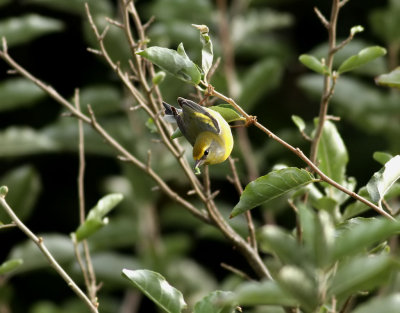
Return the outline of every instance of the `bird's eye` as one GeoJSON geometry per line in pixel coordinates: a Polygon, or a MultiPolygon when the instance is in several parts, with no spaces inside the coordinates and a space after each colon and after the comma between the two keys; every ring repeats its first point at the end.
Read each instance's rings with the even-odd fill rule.
{"type": "Polygon", "coordinates": [[[208,149],[204,151],[204,156],[207,156],[209,154],[209,150],[208,149]]]}

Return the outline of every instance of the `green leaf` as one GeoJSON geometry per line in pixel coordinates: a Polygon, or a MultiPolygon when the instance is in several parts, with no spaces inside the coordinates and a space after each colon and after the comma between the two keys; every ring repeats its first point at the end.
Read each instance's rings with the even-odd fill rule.
{"type": "MultiPolygon", "coordinates": [[[[94,270],[96,274],[96,278],[100,281],[104,282],[104,284],[111,288],[116,287],[122,287],[126,289],[127,286],[129,286],[129,282],[121,277],[120,273],[123,268],[127,266],[133,268],[137,268],[141,265],[136,258],[130,254],[124,254],[109,250],[108,252],[103,252],[93,253],[91,250],[91,257],[93,265],[94,270]]],[[[82,275],[82,273],[78,263],[74,263],[73,271],[77,275],[82,275]]]]}
{"type": "MultiPolygon", "coordinates": [[[[81,111],[86,114],[88,114],[88,110],[87,106],[89,103],[97,117],[101,115],[108,115],[112,113],[121,112],[122,108],[121,103],[123,102],[121,93],[120,89],[117,88],[109,84],[97,84],[84,87],[80,91],[80,95],[81,111]]],[[[71,99],[71,103],[75,100],[71,99]]]]}
{"type": "MultiPolygon", "coordinates": [[[[7,185],[9,191],[7,195],[7,201],[19,218],[24,221],[29,218],[41,192],[42,186],[39,174],[36,169],[29,165],[25,165],[11,170],[0,178],[0,185],[7,185]]],[[[2,209],[0,211],[0,220],[4,222],[11,222],[11,220],[2,209]]]]}
{"type": "Polygon", "coordinates": [[[0,157],[9,157],[24,156],[38,153],[55,151],[59,148],[58,143],[47,136],[40,133],[32,128],[28,127],[20,127],[12,126],[0,132],[0,157]]]}
{"type": "MultiPolygon", "coordinates": [[[[49,267],[48,260],[44,256],[35,243],[30,240],[23,241],[24,242],[14,246],[9,254],[7,259],[23,259],[24,263],[16,269],[20,273],[49,267]]],[[[57,261],[62,265],[73,260],[75,255],[74,252],[73,244],[68,236],[57,234],[44,234],[39,236],[43,238],[43,242],[57,261]]]]}
{"type": "Polygon", "coordinates": [[[329,298],[333,296],[339,297],[346,296],[358,291],[362,291],[371,290],[382,284],[387,284],[388,276],[394,264],[388,255],[375,255],[373,256],[364,256],[349,259],[347,263],[342,263],[338,268],[328,291],[329,298]]]}
{"type": "Polygon", "coordinates": [[[357,306],[351,313],[375,313],[379,312],[392,313],[398,313],[400,305],[400,293],[395,294],[381,297],[374,297],[368,301],[357,306]]]}
{"type": "Polygon", "coordinates": [[[295,125],[298,127],[299,131],[303,133],[306,127],[306,125],[304,121],[301,117],[296,115],[292,115],[291,118],[295,125]]]}
{"type": "MultiPolygon", "coordinates": [[[[335,181],[339,183],[344,183],[345,179],[346,166],[348,162],[348,155],[347,150],[343,141],[335,125],[330,121],[325,121],[321,139],[317,155],[319,162],[319,168],[328,176],[335,181]]],[[[317,124],[317,119],[314,123],[317,124]]],[[[332,189],[333,191],[333,187],[328,187],[332,189]]]]}
{"type": "Polygon", "coordinates": [[[88,219],[82,224],[78,227],[75,233],[76,239],[79,242],[91,236],[92,235],[104,226],[108,224],[108,218],[100,219],[102,218],[91,218],[93,219],[88,219]]]}
{"type": "Polygon", "coordinates": [[[27,107],[32,106],[39,100],[43,98],[45,94],[37,85],[30,81],[24,78],[10,78],[0,83],[0,94],[2,95],[2,99],[0,107],[0,111],[6,111],[11,110],[18,109],[22,107],[27,107]]]}
{"type": "Polygon", "coordinates": [[[335,259],[339,259],[343,257],[353,255],[368,249],[374,244],[387,239],[391,236],[394,235],[400,231],[400,221],[394,221],[384,218],[371,218],[367,219],[363,218],[355,218],[350,220],[345,225],[344,230],[339,233],[335,241],[335,245],[333,255],[335,259]]]}
{"type": "Polygon", "coordinates": [[[75,234],[77,242],[87,238],[104,226],[108,224],[108,218],[102,218],[107,214],[123,199],[123,194],[109,194],[99,200],[96,206],[90,210],[84,223],[79,226],[75,234]]]}
{"type": "Polygon", "coordinates": [[[244,77],[241,83],[241,91],[237,101],[247,110],[251,111],[256,102],[269,92],[278,87],[281,81],[283,72],[283,66],[278,59],[267,57],[254,64],[244,75],[244,77]]]}
{"type": "Polygon", "coordinates": [[[334,244],[335,240],[335,231],[332,220],[328,212],[324,211],[320,211],[314,220],[314,229],[316,236],[314,243],[314,251],[315,255],[316,263],[318,267],[323,269],[331,264],[330,263],[333,251],[334,244]]]}
{"type": "Polygon", "coordinates": [[[171,313],[180,313],[187,306],[180,291],[170,285],[163,276],[155,272],[147,270],[133,270],[123,269],[122,272],[124,277],[126,278],[137,288],[162,309],[166,312],[171,313]]]}
{"type": "Polygon", "coordinates": [[[113,8],[110,2],[106,0],[88,0],[84,1],[80,0],[59,0],[55,1],[51,0],[25,0],[24,3],[30,3],[38,5],[49,8],[55,10],[59,10],[63,12],[68,12],[76,14],[80,14],[86,17],[84,2],[88,2],[90,9],[92,15],[96,15],[101,13],[107,16],[113,16],[113,8]]]}
{"type": "Polygon", "coordinates": [[[391,159],[385,164],[381,170],[375,173],[370,180],[367,185],[367,189],[372,201],[376,202],[380,206],[383,199],[385,195],[391,187],[400,177],[400,154],[391,159]]]}
{"type": "Polygon", "coordinates": [[[122,201],[123,197],[123,195],[119,193],[112,193],[114,194],[110,194],[103,197],[97,202],[96,206],[92,208],[89,212],[87,216],[87,219],[97,218],[101,218],[105,216],[107,214],[117,205],[122,201]]]}
{"type": "Polygon", "coordinates": [[[298,301],[290,294],[284,290],[274,281],[267,280],[269,281],[255,282],[248,282],[240,284],[238,288],[234,292],[223,299],[225,301],[242,306],[271,305],[294,306],[298,306],[298,301]]]}
{"type": "Polygon", "coordinates": [[[316,181],[312,174],[303,169],[293,167],[289,167],[279,170],[273,171],[266,175],[258,178],[247,185],[242,195],[241,195],[239,203],[234,207],[231,213],[231,217],[234,217],[263,203],[278,197],[296,189],[316,181]]]}
{"type": "Polygon", "coordinates": [[[27,43],[43,35],[57,31],[61,31],[64,27],[63,23],[59,20],[34,14],[28,14],[28,15],[6,19],[0,22],[0,37],[6,37],[7,43],[9,47],[15,46],[15,45],[27,43]]]}
{"type": "Polygon", "coordinates": [[[385,165],[392,157],[393,159],[393,155],[390,154],[385,152],[376,151],[373,155],[374,160],[375,160],[381,164],[381,165],[385,165]]]}
{"type": "Polygon", "coordinates": [[[8,273],[12,271],[24,263],[22,259],[12,259],[2,263],[0,266],[0,275],[3,275],[8,273]]]}
{"type": "Polygon", "coordinates": [[[268,225],[261,228],[257,233],[257,238],[260,244],[262,251],[270,253],[277,255],[280,260],[285,264],[295,264],[299,265],[303,264],[307,262],[307,257],[305,252],[294,237],[279,227],[272,225],[268,225]]]}
{"type": "Polygon", "coordinates": [[[207,80],[207,75],[209,71],[212,66],[213,60],[213,45],[211,39],[209,35],[209,30],[207,26],[205,25],[201,25],[191,24],[200,31],[200,38],[202,45],[202,68],[205,81],[207,80]]]}
{"type": "Polygon", "coordinates": [[[379,85],[390,87],[392,87],[400,89],[400,67],[398,67],[395,69],[387,74],[383,74],[377,77],[376,79],[376,83],[379,85]]]}
{"type": "Polygon", "coordinates": [[[234,121],[245,120],[230,104],[220,104],[222,105],[212,106],[208,108],[211,109],[217,112],[229,123],[234,121]]]}
{"type": "Polygon", "coordinates": [[[164,81],[166,74],[164,71],[160,71],[156,73],[152,79],[152,81],[154,85],[158,85],[162,83],[164,81]]]}
{"type": "Polygon", "coordinates": [[[170,49],[156,46],[150,47],[142,51],[136,53],[147,59],[158,66],[162,69],[170,73],[177,78],[195,85],[199,83],[201,78],[201,74],[196,65],[190,59],[186,54],[182,43],[178,46],[177,51],[170,49]]]}
{"type": "Polygon", "coordinates": [[[221,291],[217,290],[212,292],[203,298],[195,304],[193,313],[234,313],[234,304],[228,304],[221,302],[221,298],[222,299],[232,294],[232,292],[225,291],[221,291]]]}
{"type": "Polygon", "coordinates": [[[123,215],[124,216],[113,216],[106,228],[103,228],[101,232],[97,232],[90,237],[89,241],[90,245],[93,250],[109,250],[117,248],[123,248],[132,246],[136,242],[138,235],[136,221],[127,217],[123,215]]]}
{"type": "Polygon", "coordinates": [[[386,54],[386,49],[383,48],[378,46],[372,46],[374,47],[369,47],[361,50],[357,55],[354,55],[345,60],[339,67],[338,72],[340,74],[345,72],[350,71],[367,63],[377,58],[386,54]]]}
{"type": "MultiPolygon", "coordinates": [[[[372,208],[370,208],[370,207],[360,201],[356,200],[345,208],[343,215],[343,220],[346,220],[353,217],[358,215],[372,208]]],[[[358,192],[359,195],[367,199],[368,200],[370,200],[368,192],[366,187],[364,185],[358,192]]]]}
{"type": "Polygon", "coordinates": [[[301,56],[300,54],[299,60],[300,62],[310,69],[320,74],[325,75],[330,75],[330,73],[329,69],[326,65],[322,64],[322,62],[312,55],[302,54],[301,56]]]}
{"type": "Polygon", "coordinates": [[[297,267],[291,266],[284,266],[280,272],[278,276],[277,280],[281,287],[292,295],[296,299],[300,302],[302,308],[304,308],[306,312],[314,312],[318,304],[318,292],[316,282],[301,269],[297,267]]]}
{"type": "Polygon", "coordinates": [[[358,26],[353,26],[350,31],[351,36],[357,35],[356,34],[364,31],[364,27],[360,25],[356,25],[358,26]]]}

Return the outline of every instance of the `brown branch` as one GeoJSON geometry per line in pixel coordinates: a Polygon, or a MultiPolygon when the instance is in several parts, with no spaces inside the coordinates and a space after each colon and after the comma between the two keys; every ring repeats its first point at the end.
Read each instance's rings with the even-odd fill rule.
{"type": "MultiPolygon", "coordinates": [[[[362,202],[368,206],[373,209],[378,213],[390,219],[395,220],[392,216],[373,203],[354,192],[341,185],[333,180],[321,171],[299,148],[295,148],[268,129],[263,125],[256,121],[253,121],[252,124],[259,129],[268,135],[272,139],[276,141],[295,154],[309,166],[313,171],[319,175],[321,180],[329,184],[347,194],[357,200],[362,202]]],[[[247,119],[245,120],[251,120],[253,117],[246,113],[233,99],[229,98],[215,90],[212,90],[212,95],[217,97],[229,103],[247,119]]]]}
{"type": "Polygon", "coordinates": [[[43,238],[37,236],[21,221],[11,208],[6,201],[4,197],[0,196],[0,203],[3,208],[20,230],[30,239],[35,243],[47,260],[48,262],[55,270],[64,280],[67,284],[83,302],[87,305],[91,312],[98,313],[98,309],[86,295],[71,278],[59,264],[55,259],[48,249],[44,243],[43,238]]]}
{"type": "MultiPolygon", "coordinates": [[[[317,163],[317,156],[319,144],[321,139],[328,109],[329,101],[334,91],[335,83],[335,79],[333,79],[333,84],[330,75],[324,75],[323,92],[321,97],[319,115],[317,128],[311,146],[310,159],[313,164],[317,163]]],[[[328,25],[329,44],[328,53],[326,65],[331,73],[332,71],[332,67],[336,46],[336,33],[337,21],[340,8],[339,4],[339,0],[332,0],[331,16],[328,25]]]]}
{"type": "MultiPolygon", "coordinates": [[[[250,243],[256,253],[257,251],[257,241],[255,233],[255,229],[250,210],[247,210],[245,214],[246,219],[248,227],[250,243]]],[[[230,156],[228,159],[232,173],[233,177],[232,178],[232,182],[236,189],[239,195],[240,196],[241,196],[243,192],[243,188],[240,181],[237,171],[235,163],[235,160],[230,156]]]]}
{"type": "Polygon", "coordinates": [[[67,108],[72,114],[74,116],[80,119],[84,122],[92,126],[95,131],[105,139],[107,143],[117,150],[120,155],[150,176],[170,198],[176,201],[187,209],[193,214],[205,222],[209,222],[209,217],[200,211],[188,201],[181,197],[169,187],[159,175],[150,168],[148,170],[146,165],[130,153],[115,140],[94,118],[93,111],[90,118],[77,110],[69,101],[64,98],[55,90],[50,86],[45,84],[22,67],[13,59],[11,57],[4,48],[7,45],[4,45],[5,39],[3,39],[3,51],[0,51],[0,57],[13,68],[26,78],[32,81],[59,103],[67,108]]]}

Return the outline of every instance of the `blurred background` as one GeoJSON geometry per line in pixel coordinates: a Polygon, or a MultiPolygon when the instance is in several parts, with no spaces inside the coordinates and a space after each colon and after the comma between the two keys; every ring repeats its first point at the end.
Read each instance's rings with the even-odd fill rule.
{"type": "MultiPolygon", "coordinates": [[[[261,123],[290,143],[308,153],[309,145],[301,136],[291,120],[291,115],[298,115],[307,121],[306,132],[311,133],[314,117],[318,115],[322,78],[306,69],[298,60],[299,54],[308,53],[320,58],[327,55],[327,32],[313,11],[315,5],[329,18],[331,1],[267,0],[218,0],[149,0],[135,2],[143,22],[155,17],[148,30],[149,44],[174,48],[182,41],[188,55],[199,64],[201,49],[198,33],[190,24],[205,24],[209,26],[214,46],[214,55],[222,60],[211,81],[217,90],[234,97],[250,115],[256,115],[261,123]]],[[[220,267],[221,261],[248,271],[244,260],[216,230],[196,220],[159,191],[152,189],[155,184],[134,167],[116,159],[116,153],[91,129],[85,128],[86,169],[85,176],[85,198],[87,210],[95,205],[99,198],[110,192],[122,192],[126,198],[110,216],[110,224],[89,239],[98,280],[103,283],[99,296],[101,312],[120,312],[138,302],[143,312],[153,310],[153,306],[128,286],[120,274],[122,268],[145,268],[159,271],[192,302],[215,288],[231,288],[237,279],[220,267]]],[[[157,140],[143,112],[127,110],[135,103],[102,58],[87,51],[87,47],[98,48],[87,19],[82,0],[0,0],[0,35],[7,38],[10,55],[34,75],[55,88],[63,96],[72,100],[75,88],[79,88],[83,112],[91,104],[98,120],[121,144],[142,160],[146,160],[148,150],[152,150],[152,166],[174,189],[184,194],[188,188],[187,181],[173,158],[157,140]]],[[[76,280],[82,282],[69,237],[79,223],[77,189],[78,161],[78,129],[76,119],[66,116],[65,110],[31,82],[6,71],[10,68],[0,61],[0,183],[8,186],[10,190],[7,200],[23,221],[36,233],[43,235],[50,249],[76,280]]],[[[337,34],[339,42],[347,37],[352,26],[361,25],[366,29],[336,55],[335,65],[367,46],[380,45],[388,50],[388,55],[339,78],[329,113],[341,118],[337,125],[349,152],[348,176],[354,176],[361,187],[380,166],[372,157],[373,151],[400,152],[400,97],[398,92],[374,85],[374,78],[398,66],[400,41],[400,1],[350,0],[340,13],[337,34]]],[[[86,309],[26,239],[17,228],[0,230],[0,263],[11,257],[23,257],[24,263],[12,276],[0,277],[0,312],[58,313],[63,312],[86,312],[86,309]]],[[[238,159],[239,174],[244,184],[268,171],[277,164],[304,166],[297,158],[256,129],[234,130],[236,144],[232,156],[238,159]]],[[[226,163],[210,167],[213,188],[222,190],[216,201],[226,217],[238,199],[234,187],[226,180],[230,167],[226,163]]],[[[291,228],[294,224],[293,215],[283,199],[253,212],[257,223],[277,223],[291,228]]],[[[106,46],[112,57],[126,67],[131,54],[122,30],[112,25],[106,37],[106,46]]],[[[96,23],[102,30],[107,24],[105,16],[120,21],[120,8],[116,0],[88,1],[96,23]]],[[[192,87],[168,75],[160,87],[165,101],[174,105],[178,96],[189,98],[194,91],[192,87]]],[[[245,221],[238,218],[231,221],[238,231],[246,235],[245,221]]],[[[0,209],[0,222],[10,222],[0,209]]]]}

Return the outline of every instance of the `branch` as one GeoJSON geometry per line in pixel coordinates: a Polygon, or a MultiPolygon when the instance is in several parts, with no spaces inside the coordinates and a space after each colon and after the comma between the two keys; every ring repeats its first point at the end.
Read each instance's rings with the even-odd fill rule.
{"type": "Polygon", "coordinates": [[[117,150],[119,154],[123,156],[127,160],[132,163],[151,177],[168,196],[186,208],[195,216],[208,223],[209,219],[207,215],[202,212],[171,189],[160,176],[145,164],[136,158],[123,147],[95,120],[93,112],[91,112],[92,119],[78,111],[69,101],[64,98],[55,90],[50,86],[45,84],[22,67],[16,62],[11,57],[4,48],[5,39],[3,37],[3,51],[0,51],[0,57],[19,73],[26,78],[32,81],[59,103],[71,111],[72,115],[80,119],[84,122],[92,126],[92,128],[104,138],[107,143],[117,150]]]}
{"type": "MultiPolygon", "coordinates": [[[[84,184],[85,162],[84,139],[83,124],[82,120],[78,120],[79,146],[79,160],[78,183],[78,190],[80,223],[83,224],[85,220],[85,205],[84,184]]],[[[90,298],[93,303],[97,303],[97,299],[96,294],[97,294],[96,277],[91,258],[88,244],[87,240],[83,240],[82,244],[83,244],[84,253],[85,257],[86,267],[82,267],[82,263],[80,260],[79,264],[84,275],[85,282],[90,298]]],[[[79,89],[76,89],[74,98],[76,110],[80,111],[79,89]]],[[[76,247],[76,254],[79,261],[80,256],[77,243],[75,239],[74,244],[76,247]]]]}
{"type": "Polygon", "coordinates": [[[354,192],[341,185],[333,180],[321,171],[299,148],[295,148],[285,141],[276,135],[271,131],[257,121],[254,116],[248,114],[232,99],[227,97],[215,90],[211,88],[212,95],[217,97],[230,104],[244,116],[246,120],[265,133],[272,139],[276,141],[295,154],[309,166],[313,171],[319,175],[321,180],[331,185],[352,197],[357,200],[361,201],[368,206],[373,209],[378,213],[392,220],[395,220],[392,216],[373,203],[354,192]]]}
{"type": "MultiPolygon", "coordinates": [[[[316,164],[319,145],[322,135],[328,109],[329,101],[334,91],[335,84],[331,82],[331,75],[324,75],[323,92],[321,97],[319,115],[317,128],[311,146],[310,158],[312,162],[316,164]]],[[[328,25],[329,44],[328,53],[326,64],[330,72],[332,72],[332,67],[334,55],[337,52],[336,47],[336,33],[337,21],[340,8],[339,0],[332,0],[332,4],[331,15],[328,25]]]]}
{"type": "Polygon", "coordinates": [[[46,258],[49,263],[55,270],[64,280],[67,284],[75,293],[79,298],[84,301],[89,308],[92,313],[98,313],[97,305],[93,304],[92,302],[86,295],[71,278],[59,264],[54,258],[43,242],[43,238],[36,236],[17,216],[12,209],[5,200],[4,196],[0,196],[0,203],[6,212],[21,231],[27,235],[38,247],[46,258]]]}

